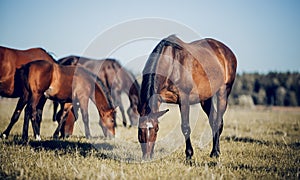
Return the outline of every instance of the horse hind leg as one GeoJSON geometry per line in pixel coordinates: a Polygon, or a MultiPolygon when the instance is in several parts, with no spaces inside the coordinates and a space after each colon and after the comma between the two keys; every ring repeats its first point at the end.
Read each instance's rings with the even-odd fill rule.
{"type": "Polygon", "coordinates": [[[36,124],[36,132],[35,136],[36,140],[41,140],[40,133],[41,123],[42,121],[43,109],[47,99],[46,99],[44,95],[41,95],[41,96],[36,108],[37,109],[36,124]]]}
{"type": "Polygon", "coordinates": [[[45,103],[45,101],[40,103],[40,105],[39,105],[39,101],[41,100],[41,97],[39,94],[33,94],[30,100],[27,104],[25,115],[23,130],[23,136],[25,139],[28,138],[28,124],[29,118],[31,121],[33,130],[36,140],[40,140],[39,128],[41,115],[42,111],[41,109],[38,110],[36,109],[41,107],[37,107],[45,103]]]}
{"type": "Polygon", "coordinates": [[[17,105],[12,116],[9,124],[5,131],[2,133],[1,137],[6,138],[8,137],[12,128],[17,121],[18,121],[19,117],[27,102],[27,97],[25,96],[26,97],[21,97],[18,101],[17,105]]]}
{"type": "Polygon", "coordinates": [[[226,85],[223,85],[219,90],[216,95],[217,95],[217,114],[216,118],[210,118],[210,124],[212,129],[213,135],[213,146],[212,151],[210,155],[210,157],[219,157],[220,153],[220,136],[223,130],[223,116],[225,112],[227,107],[228,97],[230,91],[230,87],[229,89],[226,85]]]}

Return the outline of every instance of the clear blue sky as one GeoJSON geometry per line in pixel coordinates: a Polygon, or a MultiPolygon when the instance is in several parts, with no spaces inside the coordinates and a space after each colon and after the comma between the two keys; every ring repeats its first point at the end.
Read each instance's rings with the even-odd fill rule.
{"type": "MultiPolygon", "coordinates": [[[[10,0],[0,0],[0,45],[21,49],[38,46],[55,53],[58,58],[72,54],[81,55],[85,49],[98,35],[117,24],[135,19],[154,17],[172,20],[186,25],[203,37],[211,37],[226,43],[234,52],[238,59],[238,72],[252,72],[285,71],[300,71],[300,0],[268,0],[240,1],[236,0],[222,1],[199,1],[180,0],[164,1],[160,0],[142,1],[113,1],[98,1],[60,0],[48,1],[28,0],[24,1],[10,0]]],[[[148,54],[158,41],[141,46],[148,54]]],[[[126,56],[114,55],[120,60],[126,62],[126,56]]],[[[126,53],[134,54],[136,51],[127,51],[126,53]]],[[[178,34],[175,28],[173,34],[178,34]]]]}

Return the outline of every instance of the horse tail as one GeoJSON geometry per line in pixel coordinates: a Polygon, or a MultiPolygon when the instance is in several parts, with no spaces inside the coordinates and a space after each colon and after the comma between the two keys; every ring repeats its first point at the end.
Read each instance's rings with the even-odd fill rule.
{"type": "Polygon", "coordinates": [[[25,65],[23,65],[19,70],[18,68],[16,73],[18,73],[21,75],[19,76],[22,84],[23,89],[27,91],[28,93],[29,91],[29,85],[28,81],[29,69],[30,63],[29,63],[25,65]]]}

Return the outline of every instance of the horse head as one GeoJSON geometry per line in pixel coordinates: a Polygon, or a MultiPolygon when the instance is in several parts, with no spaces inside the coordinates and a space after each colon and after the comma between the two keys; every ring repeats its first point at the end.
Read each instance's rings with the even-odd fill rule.
{"type": "Polygon", "coordinates": [[[105,110],[102,109],[100,113],[101,118],[99,123],[102,128],[103,132],[105,137],[112,138],[115,136],[115,128],[116,112],[116,108],[113,109],[105,110]]]}
{"type": "Polygon", "coordinates": [[[147,159],[152,158],[153,154],[154,147],[157,136],[157,133],[159,129],[158,123],[158,118],[165,114],[165,113],[169,111],[169,109],[165,109],[167,110],[151,113],[145,116],[141,116],[139,120],[138,138],[141,145],[142,150],[143,154],[143,159],[147,159]]]}

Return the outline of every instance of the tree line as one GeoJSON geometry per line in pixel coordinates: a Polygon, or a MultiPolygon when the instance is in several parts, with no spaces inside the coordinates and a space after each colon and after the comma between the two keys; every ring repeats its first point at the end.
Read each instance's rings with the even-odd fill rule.
{"type": "Polygon", "coordinates": [[[255,105],[264,105],[287,106],[300,106],[300,73],[296,72],[285,72],[287,73],[279,72],[269,72],[268,74],[248,73],[238,74],[236,78],[235,83],[232,90],[231,99],[233,104],[239,104],[239,97],[244,96],[250,97],[255,105]]]}

